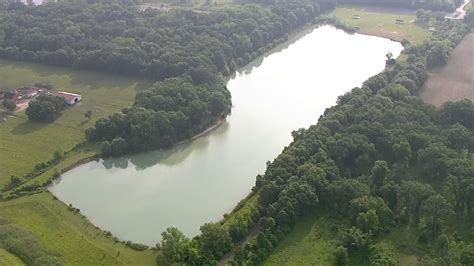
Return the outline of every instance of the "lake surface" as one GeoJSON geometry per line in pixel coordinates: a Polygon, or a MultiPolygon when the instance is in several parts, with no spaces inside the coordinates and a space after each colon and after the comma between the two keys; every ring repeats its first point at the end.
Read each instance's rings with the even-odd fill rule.
{"type": "Polygon", "coordinates": [[[187,144],[169,150],[151,152],[109,160],[87,163],[66,173],[50,188],[51,192],[63,201],[78,208],[95,224],[122,239],[153,245],[160,241],[162,231],[171,226],[177,227],[190,237],[198,234],[200,225],[212,221],[217,221],[249,193],[254,184],[256,175],[264,172],[267,161],[274,159],[291,140],[291,131],[317,123],[319,117],[325,109],[335,104],[338,97],[384,69],[386,52],[391,51],[396,58],[403,49],[399,43],[382,38],[357,34],[350,35],[327,25],[296,36],[285,45],[276,48],[273,53],[247,67],[228,82],[234,106],[226,122],[214,131],[187,144]]]}
{"type": "Polygon", "coordinates": [[[44,3],[46,3],[49,1],[47,0],[29,0],[31,1],[27,0],[22,0],[20,1],[26,4],[29,4],[29,2],[34,3],[36,5],[40,5],[44,3]]]}

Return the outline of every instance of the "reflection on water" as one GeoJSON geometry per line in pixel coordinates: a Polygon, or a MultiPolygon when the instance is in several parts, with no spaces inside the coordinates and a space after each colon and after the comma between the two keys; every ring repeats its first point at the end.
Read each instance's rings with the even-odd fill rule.
{"type": "Polygon", "coordinates": [[[304,32],[284,45],[277,47],[271,54],[250,64],[228,82],[227,86],[232,94],[233,109],[225,124],[206,135],[191,142],[167,150],[150,152],[85,164],[64,174],[60,182],[49,189],[59,198],[77,207],[97,225],[123,239],[153,245],[160,240],[160,233],[168,227],[176,226],[189,236],[199,233],[199,226],[206,222],[218,220],[248,194],[254,184],[256,175],[264,172],[266,162],[276,157],[291,140],[291,131],[314,124],[325,110],[336,102],[338,96],[361,84],[366,79],[384,69],[385,55],[389,50],[397,57],[403,48],[400,44],[383,38],[355,34],[349,35],[326,25],[313,31],[304,32]]]}
{"type": "MultiPolygon", "coordinates": [[[[159,164],[167,166],[176,166],[183,162],[191,153],[208,148],[209,143],[209,139],[204,136],[192,142],[188,142],[166,150],[159,150],[141,153],[139,154],[125,156],[112,158],[108,158],[101,160],[102,164],[106,169],[117,168],[125,169],[129,167],[130,162],[136,170],[141,171],[159,164]]],[[[215,136],[223,135],[229,128],[229,123],[224,122],[221,126],[208,134],[212,134],[215,136]]]]}

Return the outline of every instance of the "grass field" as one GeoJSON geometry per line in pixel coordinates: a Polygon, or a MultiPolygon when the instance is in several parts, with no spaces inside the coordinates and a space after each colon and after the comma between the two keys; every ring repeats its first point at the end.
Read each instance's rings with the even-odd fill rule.
{"type": "Polygon", "coordinates": [[[460,44],[455,48],[451,54],[447,65],[442,68],[435,70],[431,75],[426,84],[424,89],[420,95],[423,100],[436,106],[440,106],[447,101],[454,101],[466,98],[474,100],[474,32],[466,35],[460,44]]]}
{"type": "MultiPolygon", "coordinates": [[[[4,202],[0,202],[0,217],[5,218],[18,225],[32,232],[46,248],[61,252],[69,265],[155,265],[155,253],[152,251],[145,251],[139,252],[126,247],[123,244],[114,242],[111,237],[106,237],[104,232],[97,230],[86,218],[81,215],[68,210],[67,206],[61,202],[53,199],[49,193],[43,191],[43,193],[22,197],[17,199],[4,202]]],[[[12,255],[4,252],[0,252],[0,259],[6,259],[13,260],[12,255]]]]}
{"type": "Polygon", "coordinates": [[[5,250],[0,248],[0,265],[16,266],[20,266],[25,265],[21,260],[12,254],[5,250]]]}
{"type": "Polygon", "coordinates": [[[151,82],[129,77],[110,76],[81,71],[74,71],[62,68],[40,65],[0,60],[0,88],[15,88],[19,86],[25,86],[32,85],[38,82],[46,82],[52,84],[57,89],[78,93],[82,95],[82,102],[78,105],[67,108],[61,117],[51,124],[29,122],[23,110],[8,117],[6,122],[0,123],[0,187],[6,183],[11,175],[21,176],[32,170],[37,163],[50,160],[56,150],[67,151],[84,140],[84,130],[92,125],[99,118],[120,110],[124,107],[131,105],[137,90],[148,88],[151,82]],[[85,118],[84,113],[90,109],[93,113],[91,121],[85,118]]]}
{"type": "MultiPolygon", "coordinates": [[[[264,265],[332,265],[334,258],[333,256],[336,245],[335,239],[337,234],[330,229],[334,226],[348,225],[343,223],[345,218],[330,217],[326,215],[307,215],[299,220],[293,229],[276,248],[265,262],[264,265]]],[[[394,247],[397,252],[398,265],[409,266],[416,266],[422,256],[428,256],[434,258],[439,256],[435,241],[430,244],[419,243],[418,238],[420,230],[409,226],[402,226],[391,228],[390,233],[381,235],[376,241],[384,242],[394,247]]],[[[450,252],[454,254],[459,253],[460,242],[471,243],[474,239],[474,229],[472,226],[472,221],[473,217],[468,217],[461,219],[455,217],[445,224],[445,229],[455,234],[457,239],[457,244],[452,243],[450,252]]],[[[350,265],[367,265],[367,253],[361,252],[354,252],[349,254],[350,265]]]]}
{"type": "Polygon", "coordinates": [[[332,265],[334,260],[333,253],[336,246],[333,240],[335,233],[331,231],[331,227],[340,223],[337,219],[326,216],[308,215],[300,220],[290,234],[286,236],[284,240],[280,243],[276,249],[265,262],[264,265],[332,265]]]}
{"type": "Polygon", "coordinates": [[[359,33],[378,36],[388,38],[399,41],[406,39],[415,44],[419,44],[421,43],[430,36],[430,32],[426,29],[415,24],[416,16],[412,14],[396,13],[384,12],[383,9],[371,10],[363,7],[341,6],[343,7],[338,7],[329,14],[336,17],[343,22],[351,26],[360,28],[359,33]],[[400,25],[395,23],[396,19],[402,19],[405,23],[400,25]],[[354,14],[361,17],[358,19],[353,19],[354,14]]]}

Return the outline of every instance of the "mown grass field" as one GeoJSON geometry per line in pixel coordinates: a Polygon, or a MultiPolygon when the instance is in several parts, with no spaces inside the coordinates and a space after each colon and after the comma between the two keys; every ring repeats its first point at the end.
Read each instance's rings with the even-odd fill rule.
{"type": "Polygon", "coordinates": [[[338,219],[326,216],[308,215],[299,220],[299,221],[290,234],[288,234],[285,238],[272,253],[269,258],[265,261],[264,265],[332,265],[334,260],[333,252],[336,246],[334,239],[335,233],[331,231],[331,227],[341,224],[338,219]]]}
{"type": "Polygon", "coordinates": [[[31,171],[36,164],[50,160],[56,150],[68,151],[77,144],[84,140],[84,130],[93,125],[98,118],[108,115],[132,104],[137,91],[151,86],[152,82],[141,79],[125,77],[111,76],[82,71],[73,71],[68,69],[27,63],[0,60],[0,88],[15,88],[21,86],[30,86],[38,82],[46,82],[52,84],[56,89],[82,94],[82,102],[78,105],[67,108],[63,115],[52,124],[29,122],[24,111],[14,113],[8,117],[6,122],[0,123],[0,187],[4,186],[8,181],[11,175],[21,176],[31,171]],[[84,117],[84,113],[90,109],[93,113],[91,121],[84,117]]]}
{"type": "Polygon", "coordinates": [[[14,255],[5,250],[0,248],[0,265],[16,266],[20,266],[25,265],[21,260],[14,255]]]}
{"type": "MultiPolygon", "coordinates": [[[[148,251],[135,251],[120,243],[115,243],[111,237],[106,237],[104,232],[99,230],[80,214],[70,211],[65,204],[57,200],[54,200],[48,192],[27,196],[4,202],[0,202],[0,217],[5,218],[27,230],[31,231],[47,249],[59,251],[62,254],[69,265],[155,265],[155,252],[150,250],[148,251]]],[[[2,258],[12,260],[15,258],[10,254],[0,252],[0,263],[2,258]]]]}
{"type": "Polygon", "coordinates": [[[406,39],[415,44],[419,44],[421,43],[430,36],[429,30],[420,26],[415,24],[416,16],[412,14],[394,13],[385,12],[381,11],[375,12],[363,7],[341,6],[332,11],[330,15],[337,17],[343,22],[351,26],[360,28],[359,33],[378,36],[388,38],[399,41],[406,39]],[[404,20],[404,24],[397,24],[394,22],[398,19],[404,20]],[[361,17],[358,19],[353,19],[355,15],[361,17]]]}

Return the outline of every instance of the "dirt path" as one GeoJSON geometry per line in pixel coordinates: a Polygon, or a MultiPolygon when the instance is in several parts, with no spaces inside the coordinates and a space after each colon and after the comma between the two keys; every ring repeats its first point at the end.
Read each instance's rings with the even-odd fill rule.
{"type": "Polygon", "coordinates": [[[258,225],[255,225],[255,226],[251,228],[247,234],[242,240],[237,243],[236,244],[234,248],[229,252],[218,262],[218,266],[223,266],[234,258],[235,254],[235,248],[237,247],[244,248],[248,241],[249,241],[255,236],[256,236],[259,231],[259,229],[258,225]]]}
{"type": "Polygon", "coordinates": [[[28,107],[29,103],[29,101],[23,101],[18,104],[17,105],[17,110],[16,108],[15,112],[19,112],[24,110],[28,107]]]}
{"type": "Polygon", "coordinates": [[[423,100],[434,105],[439,106],[448,101],[454,101],[466,98],[474,100],[474,32],[470,32],[454,50],[451,55],[447,65],[431,75],[426,84],[424,89],[420,95],[423,100]]]}

